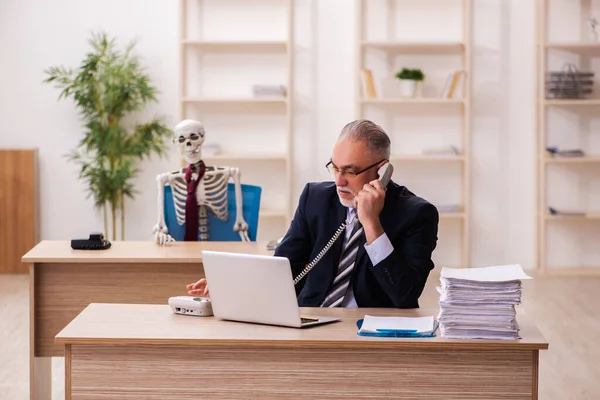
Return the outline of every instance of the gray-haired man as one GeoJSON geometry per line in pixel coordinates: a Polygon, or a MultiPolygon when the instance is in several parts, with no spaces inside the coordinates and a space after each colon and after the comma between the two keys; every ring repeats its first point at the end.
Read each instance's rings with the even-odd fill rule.
{"type": "MultiPolygon", "coordinates": [[[[276,256],[288,257],[294,277],[298,276],[308,264],[321,252],[344,221],[354,221],[325,255],[296,286],[299,306],[314,307],[379,307],[416,308],[430,271],[434,266],[431,256],[437,242],[439,216],[436,207],[391,180],[384,189],[378,179],[378,169],[390,160],[390,139],[381,127],[369,120],[356,120],[344,126],[334,147],[332,156],[326,166],[335,182],[309,183],[304,187],[291,225],[275,252],[276,256]]],[[[195,295],[208,295],[207,281],[202,280],[188,286],[189,293],[195,295]]]]}

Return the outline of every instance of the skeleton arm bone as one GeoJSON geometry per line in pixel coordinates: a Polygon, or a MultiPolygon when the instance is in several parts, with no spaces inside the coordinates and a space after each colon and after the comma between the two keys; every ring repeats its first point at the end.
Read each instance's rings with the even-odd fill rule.
{"type": "Polygon", "coordinates": [[[153,231],[156,243],[162,245],[175,241],[168,233],[168,229],[166,225],[164,213],[164,188],[165,184],[172,184],[176,176],[181,175],[180,173],[173,174],[171,173],[163,173],[165,174],[160,174],[156,177],[158,193],[157,201],[158,211],[158,223],[154,226],[153,231]]]}
{"type": "Polygon", "coordinates": [[[243,241],[250,241],[248,233],[248,226],[247,222],[243,219],[243,212],[241,180],[241,171],[237,168],[230,168],[230,176],[233,177],[235,185],[236,211],[236,218],[233,229],[238,233],[243,241]]]}

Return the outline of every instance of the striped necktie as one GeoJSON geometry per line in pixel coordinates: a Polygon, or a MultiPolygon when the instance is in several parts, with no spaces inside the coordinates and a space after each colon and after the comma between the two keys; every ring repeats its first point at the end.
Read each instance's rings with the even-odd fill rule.
{"type": "Polygon", "coordinates": [[[336,276],[334,280],[328,295],[322,303],[322,307],[338,307],[342,302],[347,291],[354,267],[357,253],[359,248],[360,240],[359,240],[363,232],[362,226],[357,219],[354,223],[354,228],[349,239],[343,248],[338,267],[336,276]]]}

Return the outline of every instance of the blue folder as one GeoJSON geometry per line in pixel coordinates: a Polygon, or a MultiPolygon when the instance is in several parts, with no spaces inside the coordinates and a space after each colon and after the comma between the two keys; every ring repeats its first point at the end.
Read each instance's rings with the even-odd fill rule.
{"type": "Polygon", "coordinates": [[[423,338],[434,337],[437,335],[435,333],[439,324],[435,320],[435,326],[433,332],[429,333],[417,333],[416,330],[401,330],[379,329],[378,332],[360,332],[363,323],[363,319],[359,319],[356,324],[357,324],[358,332],[356,333],[360,336],[377,337],[390,337],[423,338]]]}

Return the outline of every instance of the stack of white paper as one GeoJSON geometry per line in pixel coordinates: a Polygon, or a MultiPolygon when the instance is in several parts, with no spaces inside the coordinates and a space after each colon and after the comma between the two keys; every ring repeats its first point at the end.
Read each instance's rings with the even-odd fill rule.
{"type": "Polygon", "coordinates": [[[532,278],[525,274],[520,265],[509,265],[478,268],[469,268],[459,269],[443,267],[441,274],[441,285],[437,289],[440,294],[440,312],[438,318],[441,336],[447,338],[514,339],[519,339],[519,327],[517,323],[515,305],[521,304],[521,280],[532,278]]]}

